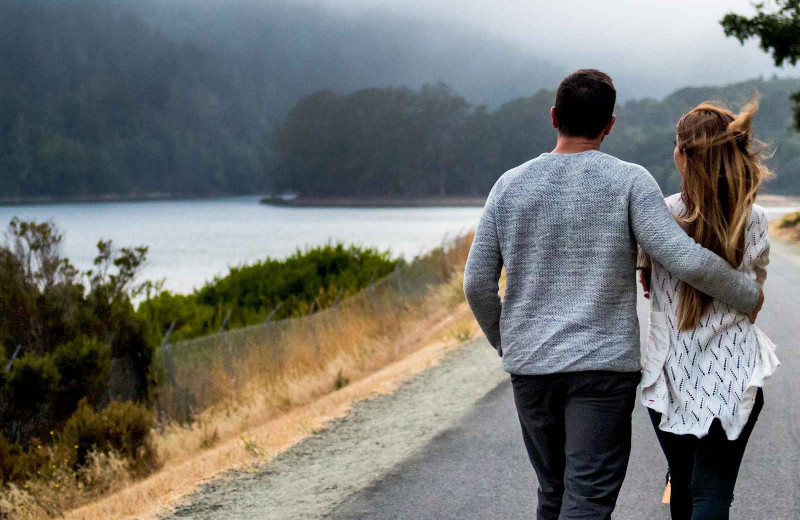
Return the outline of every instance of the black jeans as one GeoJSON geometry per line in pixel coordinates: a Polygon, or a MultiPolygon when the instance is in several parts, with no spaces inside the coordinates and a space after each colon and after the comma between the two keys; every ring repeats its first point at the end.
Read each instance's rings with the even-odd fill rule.
{"type": "Polygon", "coordinates": [[[636,388],[642,375],[638,372],[627,373],[593,371],[537,376],[511,375],[514,396],[526,449],[539,481],[537,520],[597,519],[606,520],[610,518],[626,472],[631,448],[631,415],[635,404],[636,388]]]}
{"type": "Polygon", "coordinates": [[[748,441],[764,403],[763,392],[759,389],[748,421],[739,437],[732,441],[728,440],[722,427],[717,419],[713,421],[707,436],[699,439],[692,435],[679,435],[662,431],[658,426],[661,420],[661,413],[648,409],[657,436],[668,463],[671,479],[671,493],[670,508],[672,520],[728,520],[734,489],[740,466],[748,441]]]}

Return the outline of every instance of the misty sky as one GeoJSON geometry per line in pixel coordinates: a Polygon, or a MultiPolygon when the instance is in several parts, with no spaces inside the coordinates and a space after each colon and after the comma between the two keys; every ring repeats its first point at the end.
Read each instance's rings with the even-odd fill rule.
{"type": "Polygon", "coordinates": [[[754,41],[742,47],[737,40],[725,37],[719,22],[724,14],[732,10],[741,14],[751,14],[753,10],[748,0],[502,0],[498,1],[474,0],[296,0],[323,4],[331,9],[345,11],[357,15],[371,9],[385,9],[409,17],[418,17],[432,22],[455,23],[493,34],[558,65],[568,71],[583,67],[599,68],[612,74],[621,98],[649,96],[659,98],[682,86],[722,84],[765,75],[799,75],[796,68],[775,68],[769,55],[760,50],[754,41]]]}

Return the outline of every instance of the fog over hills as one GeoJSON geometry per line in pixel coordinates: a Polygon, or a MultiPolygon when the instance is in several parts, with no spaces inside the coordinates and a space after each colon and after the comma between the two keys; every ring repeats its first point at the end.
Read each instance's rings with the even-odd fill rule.
{"type": "Polygon", "coordinates": [[[472,103],[496,106],[510,98],[553,85],[564,71],[513,45],[456,26],[444,27],[386,12],[362,17],[284,0],[8,0],[0,3],[0,180],[4,181],[3,199],[161,195],[181,196],[260,192],[274,164],[274,130],[298,98],[323,88],[346,92],[369,86],[405,85],[416,88],[426,83],[448,82],[472,103]]]}
{"type": "Polygon", "coordinates": [[[682,87],[726,84],[763,76],[799,76],[797,67],[775,68],[771,59],[753,40],[743,46],[736,40],[725,36],[719,21],[729,11],[750,16],[754,11],[751,0],[677,0],[663,1],[617,0],[592,1],[584,0],[506,0],[490,3],[480,0],[452,0],[432,2],[428,0],[297,0],[357,16],[372,12],[387,11],[445,26],[458,24],[516,45],[569,71],[584,67],[600,68],[612,75],[618,88],[620,100],[648,97],[659,99],[682,87]]]}
{"type": "Polygon", "coordinates": [[[566,70],[515,44],[457,22],[430,21],[385,9],[372,9],[362,12],[342,10],[328,5],[282,0],[176,0],[169,2],[150,0],[137,3],[139,14],[151,24],[178,39],[187,39],[222,57],[231,65],[238,62],[247,79],[275,95],[275,100],[284,107],[288,101],[323,87],[344,92],[366,87],[406,86],[418,89],[422,84],[444,82],[463,95],[472,103],[496,106],[512,98],[531,94],[543,88],[552,88],[565,74],[566,70]]]}
{"type": "MultiPolygon", "coordinates": [[[[388,127],[407,143],[429,143],[446,134],[446,148],[404,148],[407,158],[425,162],[425,168],[438,168],[453,151],[456,135],[441,132],[468,120],[471,130],[459,137],[465,150],[477,155],[468,168],[476,183],[456,189],[480,192],[505,163],[540,150],[553,136],[546,119],[554,88],[565,74],[580,66],[595,66],[610,71],[618,85],[621,105],[631,99],[660,98],[684,85],[721,84],[777,70],[764,65],[770,58],[720,36],[716,19],[726,10],[717,0],[710,1],[716,11],[698,7],[690,19],[676,19],[673,7],[653,3],[649,19],[633,0],[610,0],[602,5],[572,0],[556,3],[511,1],[489,6],[474,0],[427,4],[418,0],[341,0],[100,0],[6,0],[0,3],[0,178],[3,200],[115,197],[224,195],[262,192],[292,171],[280,156],[279,131],[293,107],[306,96],[325,90],[320,106],[353,111],[331,119],[325,135],[335,136],[341,120],[358,121],[364,111],[375,110],[373,137],[388,127]],[[352,98],[338,98],[364,89],[369,90],[352,98]],[[645,21],[633,25],[626,13],[645,21]],[[431,107],[443,107],[443,113],[431,114],[431,107]],[[479,155],[484,148],[498,157],[479,155]],[[379,113],[390,108],[395,116],[379,113]]],[[[788,83],[777,83],[775,133],[790,114],[788,83]]],[[[377,142],[372,159],[379,162],[399,152],[377,142]]],[[[304,111],[301,123],[318,126],[323,115],[304,111]]],[[[370,161],[335,151],[351,165],[370,161]]],[[[320,149],[319,143],[299,139],[294,144],[320,149]]],[[[340,166],[328,160],[319,171],[330,172],[340,166]]],[[[440,194],[452,192],[443,180],[434,189],[440,194]]],[[[305,175],[307,185],[321,182],[316,177],[305,175]]],[[[675,122],[658,120],[662,131],[675,122]]],[[[408,172],[422,168],[411,160],[408,172]]]]}

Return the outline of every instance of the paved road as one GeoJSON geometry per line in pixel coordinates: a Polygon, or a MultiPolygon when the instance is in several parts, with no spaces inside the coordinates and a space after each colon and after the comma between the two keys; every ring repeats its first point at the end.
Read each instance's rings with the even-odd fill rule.
{"type": "MultiPolygon", "coordinates": [[[[510,384],[507,380],[484,397],[464,420],[437,437],[421,452],[363,491],[340,505],[328,518],[336,520],[377,519],[409,520],[534,519],[536,480],[525,453],[513,404],[510,384]]],[[[740,474],[732,514],[733,519],[800,519],[800,260],[784,252],[774,251],[766,289],[767,300],[758,324],[777,344],[782,365],[765,388],[765,406],[750,442],[740,474]]],[[[640,405],[634,413],[633,452],[626,481],[623,487],[615,516],[616,520],[668,519],[668,510],[660,502],[666,465],[644,409],[640,405]]],[[[640,316],[644,316],[645,304],[641,301],[640,316]]]]}

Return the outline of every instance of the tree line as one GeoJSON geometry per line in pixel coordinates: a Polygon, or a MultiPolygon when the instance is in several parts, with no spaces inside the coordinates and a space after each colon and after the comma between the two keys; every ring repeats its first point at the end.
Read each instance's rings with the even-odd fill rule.
{"type": "Polygon", "coordinates": [[[0,3],[0,94],[0,177],[4,186],[2,198],[75,198],[109,195],[125,196],[162,195],[180,196],[225,193],[250,193],[263,187],[265,158],[264,128],[248,100],[234,89],[229,72],[192,41],[176,42],[135,15],[119,12],[113,3],[87,2],[11,2],[0,3]]]}
{"type": "MultiPolygon", "coordinates": [[[[419,92],[406,88],[370,88],[343,95],[325,89],[302,98],[289,112],[279,130],[277,139],[278,163],[272,174],[276,189],[313,197],[387,197],[485,196],[501,173],[553,148],[556,137],[548,114],[556,94],[543,90],[531,97],[515,99],[492,111],[485,106],[474,107],[445,84],[424,86],[419,92]]],[[[756,135],[775,151],[770,164],[778,174],[765,188],[771,192],[800,193],[800,135],[792,129],[791,94],[800,87],[800,79],[758,79],[722,87],[684,88],[660,101],[649,99],[630,101],[617,107],[617,124],[603,146],[603,151],[647,167],[668,194],[679,190],[679,179],[672,160],[675,126],[681,115],[703,100],[717,100],[734,108],[750,99],[757,90],[761,96],[761,108],[755,120],[756,135]]]]}
{"type": "Polygon", "coordinates": [[[365,85],[421,84],[424,78],[442,78],[463,89],[473,98],[498,103],[530,88],[551,83],[562,74],[558,68],[508,45],[468,31],[429,25],[385,12],[374,13],[369,20],[287,0],[234,0],[218,2],[188,0],[11,0],[0,2],[0,176],[4,188],[0,200],[162,196],[178,197],[262,193],[275,165],[274,129],[299,97],[324,87],[350,91],[365,85]],[[493,70],[476,81],[479,71],[493,70]],[[461,52],[469,52],[469,59],[457,58],[461,52]]]}
{"type": "MultiPolygon", "coordinates": [[[[557,82],[564,72],[534,57],[464,30],[441,28],[379,12],[370,23],[316,7],[282,0],[213,2],[139,0],[132,2],[97,0],[12,0],[0,3],[0,123],[0,199],[189,196],[295,191],[303,195],[397,196],[484,195],[499,174],[552,146],[553,136],[547,113],[555,95],[543,90],[529,97],[517,97],[557,82]],[[420,85],[428,78],[441,78],[450,84],[420,85]]],[[[704,98],[721,98],[738,105],[755,87],[763,93],[763,105],[757,121],[759,135],[776,147],[773,165],[779,175],[767,189],[796,193],[800,190],[794,176],[798,144],[792,126],[791,95],[800,90],[797,80],[755,80],[719,88],[683,89],[664,99],[630,101],[618,107],[619,124],[606,143],[606,150],[649,167],[667,192],[677,187],[668,152],[672,129],[679,115],[704,98]]],[[[761,17],[750,23],[732,17],[725,30],[742,39],[758,34],[774,41],[767,31],[796,15],[787,12],[777,18],[761,17]]],[[[792,60],[782,47],[775,60],[792,60]]]]}

